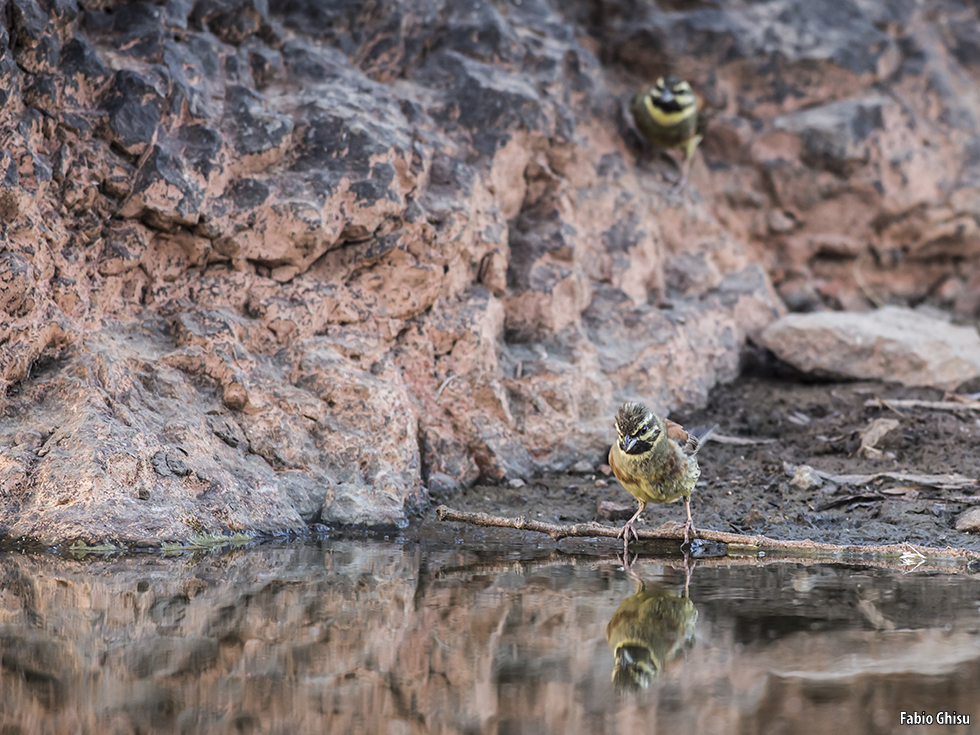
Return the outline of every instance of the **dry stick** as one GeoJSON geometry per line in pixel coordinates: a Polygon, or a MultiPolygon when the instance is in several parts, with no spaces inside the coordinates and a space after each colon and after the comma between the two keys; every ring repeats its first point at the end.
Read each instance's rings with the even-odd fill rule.
{"type": "Polygon", "coordinates": [[[708,437],[707,441],[723,444],[738,446],[744,446],[768,444],[774,443],[779,440],[771,438],[765,439],[741,437],[723,435],[713,431],[708,437]]]}
{"type": "Polygon", "coordinates": [[[957,401],[934,401],[911,399],[886,399],[874,398],[865,401],[865,407],[887,407],[899,413],[896,408],[924,408],[936,410],[958,411],[965,410],[980,410],[980,401],[963,402],[957,401]]]}
{"type": "MultiPolygon", "coordinates": [[[[893,545],[838,545],[807,540],[801,541],[789,541],[702,529],[698,529],[698,538],[727,544],[729,557],[741,552],[751,553],[770,552],[782,555],[857,560],[861,558],[900,557],[928,559],[972,560],[980,558],[980,554],[965,549],[948,547],[941,549],[913,546],[909,544],[893,545]]],[[[459,511],[441,505],[435,510],[440,521],[460,522],[486,527],[510,528],[543,533],[555,540],[572,537],[617,538],[621,529],[594,522],[564,525],[536,521],[525,516],[506,518],[477,512],[459,511]]],[[[683,524],[666,523],[655,529],[637,529],[638,540],[684,540],[683,524]]]]}

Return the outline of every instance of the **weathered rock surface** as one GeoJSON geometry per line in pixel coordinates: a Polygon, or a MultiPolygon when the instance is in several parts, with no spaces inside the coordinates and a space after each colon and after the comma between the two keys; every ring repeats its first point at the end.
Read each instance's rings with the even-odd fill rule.
{"type": "Polygon", "coordinates": [[[279,6],[245,2],[7,2],[9,25],[0,35],[0,395],[0,525],[15,536],[109,538],[149,544],[193,531],[272,530],[304,522],[401,523],[435,482],[445,492],[481,477],[495,481],[602,459],[617,401],[641,397],[662,412],[697,405],[717,381],[734,377],[742,343],[784,312],[770,277],[792,309],[865,306],[864,297],[931,299],[967,318],[980,309],[977,67],[968,32],[976,7],[933,12],[934,3],[848,4],[779,0],[717,9],[636,7],[630,2],[386,2],[340,9],[299,1],[279,6]],[[621,99],[664,71],[680,72],[704,93],[713,121],[687,200],[665,195],[668,184],[618,120],[621,99]]]}
{"type": "Polygon", "coordinates": [[[975,327],[957,326],[907,308],[887,307],[869,313],[832,312],[787,315],[769,325],[761,334],[762,343],[783,360],[802,371],[824,376],[892,381],[911,386],[933,386],[952,389],[980,375],[980,338],[975,327]]]}
{"type": "Polygon", "coordinates": [[[956,519],[954,527],[957,531],[970,532],[980,532],[980,507],[974,507],[965,511],[956,519]]]}
{"type": "Polygon", "coordinates": [[[705,108],[712,120],[702,148],[707,166],[694,166],[693,178],[722,224],[746,243],[748,256],[765,266],[791,310],[864,309],[882,302],[916,303],[926,300],[953,310],[961,320],[980,317],[980,106],[977,95],[980,65],[976,35],[978,9],[969,3],[772,0],[743,4],[634,3],[627,0],[606,0],[601,3],[573,3],[576,18],[595,40],[602,62],[631,69],[627,83],[671,71],[693,80],[705,98],[705,108]]]}

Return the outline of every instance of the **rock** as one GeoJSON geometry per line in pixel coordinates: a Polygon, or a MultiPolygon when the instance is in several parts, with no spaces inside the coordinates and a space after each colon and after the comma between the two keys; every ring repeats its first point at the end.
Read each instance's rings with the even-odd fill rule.
{"type": "Polygon", "coordinates": [[[973,507],[963,512],[955,521],[954,527],[957,531],[966,532],[980,532],[980,507],[973,507]]]}
{"type": "Polygon", "coordinates": [[[431,473],[428,479],[428,487],[431,498],[449,499],[461,489],[461,484],[452,477],[443,473],[431,473]]]}
{"type": "Polygon", "coordinates": [[[818,489],[824,484],[823,480],[814,468],[808,465],[800,465],[796,469],[789,484],[803,492],[807,492],[818,489]]]}
{"type": "Polygon", "coordinates": [[[103,106],[108,116],[107,138],[110,142],[119,145],[125,152],[138,157],[154,139],[162,111],[163,97],[146,77],[132,71],[124,69],[117,72],[107,94],[103,106]]]}
{"type": "Polygon", "coordinates": [[[861,310],[871,301],[906,301],[954,309],[962,322],[974,317],[980,273],[980,113],[973,90],[976,10],[926,4],[776,0],[711,7],[628,2],[406,3],[374,5],[214,0],[116,4],[9,0],[0,41],[0,105],[6,133],[0,158],[0,391],[0,443],[37,435],[43,443],[0,458],[0,512],[11,535],[55,541],[117,539],[150,546],[205,531],[275,531],[311,523],[398,526],[427,501],[427,489],[445,497],[476,480],[504,483],[570,467],[602,470],[617,404],[636,397],[664,412],[701,406],[713,385],[738,375],[741,350],[786,310],[861,310]],[[690,198],[670,197],[659,168],[614,118],[620,101],[670,68],[683,70],[704,100],[711,124],[692,168],[690,198]]]}
{"type": "Polygon", "coordinates": [[[597,510],[596,514],[600,518],[612,521],[625,521],[630,519],[636,511],[636,506],[607,500],[600,499],[597,504],[597,510]]]}
{"type": "Polygon", "coordinates": [[[805,372],[826,376],[893,381],[912,386],[933,386],[952,390],[964,382],[980,375],[980,339],[975,328],[957,326],[925,316],[913,310],[896,307],[886,307],[867,313],[826,312],[802,315],[793,313],[769,325],[762,333],[762,343],[784,361],[805,372]]]}
{"type": "Polygon", "coordinates": [[[803,161],[808,164],[844,175],[848,172],[848,167],[866,164],[870,157],[867,141],[871,132],[885,128],[883,107],[894,104],[886,98],[876,95],[859,99],[844,100],[775,118],[773,122],[774,129],[790,131],[799,136],[803,147],[803,161]]]}
{"type": "Polygon", "coordinates": [[[14,318],[23,316],[32,311],[37,305],[36,280],[34,269],[30,262],[16,253],[6,252],[0,254],[0,311],[14,318]]]}

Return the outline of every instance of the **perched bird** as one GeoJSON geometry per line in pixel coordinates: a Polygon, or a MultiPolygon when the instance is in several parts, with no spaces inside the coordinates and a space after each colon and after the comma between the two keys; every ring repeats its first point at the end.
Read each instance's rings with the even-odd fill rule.
{"type": "Polygon", "coordinates": [[[659,585],[646,586],[641,583],[640,588],[635,594],[623,600],[607,625],[606,638],[616,660],[612,680],[617,688],[635,691],[646,687],[661,674],[666,665],[693,641],[698,612],[691,600],[659,585]]]}
{"type": "Polygon", "coordinates": [[[690,511],[690,497],[701,472],[696,457],[701,444],[714,428],[689,432],[675,422],[662,419],[645,406],[634,402],[626,402],[619,408],[615,422],[618,438],[609,451],[608,463],[617,479],[638,501],[638,510],[620,532],[624,540],[624,552],[628,552],[629,533],[638,538],[633,525],[649,503],[673,502],[683,497],[687,512],[687,523],[685,527],[685,544],[689,541],[692,532],[696,533],[690,511]]]}
{"type": "Polygon", "coordinates": [[[683,150],[685,155],[680,178],[675,185],[674,190],[682,190],[686,185],[692,159],[696,149],[703,137],[703,117],[700,113],[700,102],[694,94],[689,83],[672,76],[658,78],[655,86],[636,94],[629,108],[637,129],[650,144],[661,148],[683,150]]]}

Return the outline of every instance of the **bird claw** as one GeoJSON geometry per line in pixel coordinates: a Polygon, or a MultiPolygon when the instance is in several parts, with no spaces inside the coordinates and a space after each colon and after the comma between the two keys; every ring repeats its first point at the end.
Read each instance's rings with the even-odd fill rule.
{"type": "Polygon", "coordinates": [[[698,537],[698,533],[692,521],[689,520],[685,525],[684,536],[684,546],[687,546],[690,542],[692,536],[696,538],[698,537]]]}
{"type": "Polygon", "coordinates": [[[675,182],[669,191],[670,195],[684,193],[686,190],[688,181],[686,173],[675,182]]]}
{"type": "Polygon", "coordinates": [[[624,542],[624,554],[628,554],[628,546],[630,541],[629,537],[631,533],[634,540],[637,541],[639,540],[638,536],[631,520],[625,524],[617,534],[616,538],[623,538],[624,542]]]}

